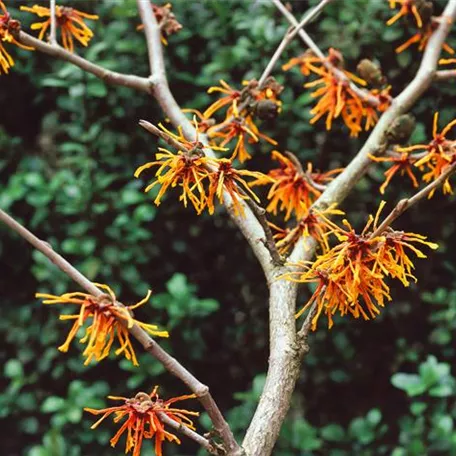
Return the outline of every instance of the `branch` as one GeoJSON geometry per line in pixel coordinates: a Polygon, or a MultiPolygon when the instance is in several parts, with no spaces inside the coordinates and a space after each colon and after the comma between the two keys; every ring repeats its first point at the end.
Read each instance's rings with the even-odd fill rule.
{"type": "Polygon", "coordinates": [[[139,120],[139,125],[154,135],[159,137],[169,145],[180,151],[185,153],[189,151],[184,147],[184,145],[179,142],[163,131],[161,130],[151,123],[145,120],[139,120]]]}
{"type": "Polygon", "coordinates": [[[453,70],[441,70],[436,72],[435,75],[434,80],[437,81],[445,81],[456,78],[456,69],[451,69],[453,70]]]}
{"type": "MultiPolygon", "coordinates": [[[[237,445],[229,427],[209,391],[209,388],[201,382],[195,377],[173,357],[170,355],[154,340],[142,329],[136,324],[131,328],[127,328],[132,336],[143,346],[143,348],[162,364],[170,373],[180,379],[197,397],[207,412],[213,424],[215,430],[219,434],[226,445],[227,449],[234,449],[237,445]]],[[[82,274],[64,258],[53,250],[49,244],[41,240],[5,212],[0,209],[0,221],[4,223],[48,258],[61,270],[90,294],[94,296],[99,296],[103,294],[91,281],[82,274]]],[[[234,456],[237,453],[230,453],[234,456]]]]}
{"type": "Polygon", "coordinates": [[[144,31],[146,38],[148,53],[150,70],[152,75],[155,75],[157,78],[166,80],[166,75],[163,52],[161,41],[161,33],[152,8],[150,0],[137,0],[137,5],[144,27],[144,31]]]}
{"type": "Polygon", "coordinates": [[[443,184],[456,170],[456,162],[447,167],[445,171],[434,181],[429,184],[410,198],[406,198],[399,201],[396,206],[377,228],[370,236],[372,238],[379,236],[400,216],[411,207],[430,194],[443,184]]]}
{"type": "Polygon", "coordinates": [[[14,35],[20,43],[34,48],[38,51],[49,55],[58,59],[67,61],[71,63],[85,71],[94,75],[107,83],[136,89],[150,94],[152,92],[153,80],[151,79],[117,72],[106,69],[87,60],[66,50],[62,47],[49,44],[37,39],[22,31],[20,31],[14,35]]]}
{"type": "Polygon", "coordinates": [[[269,76],[284,50],[302,28],[306,26],[309,22],[317,16],[327,4],[331,3],[334,0],[321,0],[319,4],[306,14],[299,24],[288,30],[269,62],[262,74],[258,82],[260,88],[267,78],[269,76]]]}
{"type": "Polygon", "coordinates": [[[284,264],[284,261],[281,256],[278,250],[271,231],[266,215],[266,210],[246,195],[247,197],[244,201],[250,208],[255,215],[258,221],[264,230],[265,236],[263,243],[270,253],[273,262],[275,266],[280,266],[284,264]]]}
{"type": "MultiPolygon", "coordinates": [[[[315,55],[321,59],[323,65],[336,76],[338,80],[348,84],[351,90],[356,93],[359,97],[373,106],[377,106],[379,103],[378,99],[370,94],[368,90],[362,89],[352,82],[348,78],[342,71],[336,68],[328,62],[325,56],[308,34],[303,30],[298,30],[299,35],[305,44],[312,50],[315,55]]],[[[271,0],[288,21],[295,27],[299,24],[291,12],[282,4],[280,0],[271,0]]]]}
{"type": "Polygon", "coordinates": [[[49,38],[50,44],[54,46],[57,45],[56,32],[56,1],[54,0],[50,0],[50,34],[49,38]]]}
{"type": "Polygon", "coordinates": [[[210,454],[219,455],[221,454],[219,450],[213,446],[209,440],[205,438],[186,426],[172,419],[164,413],[160,412],[158,414],[161,422],[169,426],[175,430],[179,432],[188,438],[193,440],[208,451],[210,454]]]}

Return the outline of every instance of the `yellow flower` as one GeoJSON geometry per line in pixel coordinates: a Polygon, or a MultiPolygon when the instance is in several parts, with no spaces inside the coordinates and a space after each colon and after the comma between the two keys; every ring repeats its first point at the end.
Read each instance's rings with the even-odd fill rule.
{"type": "Polygon", "coordinates": [[[83,409],[94,415],[103,414],[101,418],[92,425],[90,429],[95,429],[103,420],[112,414],[116,414],[113,420],[116,423],[126,418],[118,431],[110,441],[111,446],[115,447],[122,435],[127,431],[125,453],[132,451],[132,456],[140,456],[143,439],[155,439],[155,456],[162,456],[162,444],[166,440],[180,444],[179,438],[165,429],[166,425],[162,421],[161,415],[163,414],[180,425],[194,430],[195,428],[189,416],[199,416],[198,412],[175,408],[172,406],[175,402],[195,398],[194,394],[186,395],[164,400],[159,397],[157,391],[157,385],[150,394],[139,392],[132,398],[108,396],[110,400],[123,401],[123,404],[99,410],[88,408],[83,409]]]}
{"type": "Polygon", "coordinates": [[[402,177],[406,173],[411,180],[414,187],[418,187],[418,182],[413,172],[412,166],[416,159],[407,152],[403,152],[402,154],[392,153],[385,157],[369,156],[373,161],[380,162],[389,162],[393,164],[384,174],[386,178],[380,188],[380,193],[384,194],[386,188],[395,174],[399,172],[402,177]]]}
{"type": "Polygon", "coordinates": [[[43,299],[43,304],[74,304],[80,306],[79,313],[70,315],[65,314],[60,316],[60,320],[74,320],[74,323],[64,343],[58,349],[63,352],[67,352],[72,341],[86,322],[91,321],[90,326],[86,327],[84,336],[79,341],[87,345],[82,355],[86,358],[85,365],[89,364],[93,358],[98,362],[107,357],[116,338],[120,346],[115,352],[116,356],[123,353],[126,359],[131,360],[136,367],[138,363],[130,338],[129,329],[136,324],[151,335],[161,337],[168,337],[168,332],[160,330],[154,325],[143,323],[133,318],[132,311],[146,303],[151,295],[150,290],[144,299],[133,305],[127,306],[119,305],[115,295],[109,286],[103,284],[93,283],[98,287],[108,292],[98,297],[85,293],[79,292],[66,293],[60,296],[42,293],[37,293],[35,297],[43,299]]]}
{"type": "MultiPolygon", "coordinates": [[[[437,130],[438,126],[438,112],[435,112],[433,122],[433,139],[427,144],[421,144],[405,147],[401,147],[397,148],[398,152],[408,153],[416,151],[424,151],[415,157],[414,166],[422,170],[427,168],[428,172],[424,174],[422,178],[424,182],[428,182],[436,180],[442,174],[444,170],[456,160],[456,141],[447,139],[447,135],[456,124],[456,119],[447,124],[439,134],[437,130]]],[[[452,193],[452,188],[448,178],[443,185],[443,193],[452,193]]],[[[435,189],[429,193],[428,198],[431,198],[435,192],[435,189]]]]}
{"type": "Polygon", "coordinates": [[[3,45],[3,42],[11,43],[25,50],[33,50],[33,48],[23,45],[16,40],[12,35],[11,30],[20,30],[20,23],[12,18],[8,12],[3,2],[0,0],[0,72],[7,74],[12,66],[14,66],[14,60],[3,45]]]}
{"type": "Polygon", "coordinates": [[[224,148],[234,139],[237,139],[233,152],[230,159],[233,160],[236,158],[242,163],[251,158],[251,156],[246,147],[246,142],[253,143],[258,143],[260,138],[261,138],[274,145],[277,145],[276,141],[259,132],[252,120],[251,116],[246,117],[248,118],[237,117],[228,122],[222,123],[220,129],[216,124],[216,126],[208,130],[208,136],[212,139],[222,139],[218,144],[219,147],[224,148]]]}
{"type": "Polygon", "coordinates": [[[203,114],[204,118],[208,119],[212,117],[216,112],[225,106],[230,105],[236,100],[240,99],[241,92],[232,88],[229,84],[222,80],[220,80],[220,86],[213,86],[208,89],[209,94],[216,92],[222,93],[224,96],[216,101],[205,110],[203,114]]]}
{"type": "Polygon", "coordinates": [[[209,174],[210,185],[208,195],[207,204],[210,215],[214,213],[214,200],[216,195],[222,205],[224,201],[223,194],[224,189],[231,196],[235,214],[243,216],[244,210],[238,199],[252,199],[259,204],[259,199],[249,187],[244,177],[258,178],[257,179],[265,177],[263,173],[245,170],[238,170],[233,168],[231,160],[225,159],[212,159],[211,162],[217,169],[209,174]]]}
{"type": "Polygon", "coordinates": [[[412,274],[413,263],[406,252],[405,247],[409,249],[420,258],[425,258],[424,254],[413,245],[413,243],[423,244],[433,249],[437,248],[436,244],[426,241],[424,236],[387,229],[383,234],[373,237],[372,233],[376,230],[380,213],[386,203],[382,201],[375,217],[370,216],[366,225],[361,233],[357,234],[346,219],[343,222],[345,229],[332,226],[331,233],[337,237],[339,243],[328,251],[319,256],[313,264],[301,263],[294,265],[296,270],[282,276],[288,280],[303,283],[317,283],[317,289],[310,299],[297,314],[297,318],[315,303],[317,311],[311,320],[311,328],[315,331],[319,317],[323,312],[327,316],[329,328],[333,325],[333,316],[338,313],[342,316],[349,314],[356,318],[361,317],[365,320],[374,319],[380,312],[386,301],[392,300],[385,279],[389,277],[400,280],[405,287],[409,285],[409,278],[416,279],[412,274]]]}
{"type": "MultiPolygon", "coordinates": [[[[409,48],[413,44],[418,44],[418,50],[422,52],[426,47],[429,39],[437,28],[440,22],[432,20],[428,23],[416,33],[408,40],[401,45],[396,48],[395,52],[400,53],[409,48]]],[[[454,54],[455,51],[445,42],[441,48],[450,54],[454,54]]]]}
{"type": "MultiPolygon", "coordinates": [[[[74,39],[84,46],[87,46],[90,40],[93,36],[91,29],[85,24],[84,19],[94,20],[98,19],[98,16],[85,13],[72,7],[56,6],[56,24],[61,30],[62,43],[65,49],[70,52],[74,52],[74,39]]],[[[47,17],[46,21],[33,23],[30,28],[33,30],[41,30],[37,38],[42,40],[51,23],[51,13],[49,8],[36,5],[32,7],[21,6],[21,10],[36,14],[39,18],[47,17]]]]}
{"type": "Polygon", "coordinates": [[[416,5],[417,1],[415,0],[389,0],[390,8],[393,9],[396,7],[396,3],[399,3],[400,7],[399,12],[389,19],[386,23],[389,26],[393,24],[402,17],[405,17],[411,15],[415,18],[416,24],[418,28],[421,28],[423,25],[422,19],[419,13],[418,9],[416,5]]]}

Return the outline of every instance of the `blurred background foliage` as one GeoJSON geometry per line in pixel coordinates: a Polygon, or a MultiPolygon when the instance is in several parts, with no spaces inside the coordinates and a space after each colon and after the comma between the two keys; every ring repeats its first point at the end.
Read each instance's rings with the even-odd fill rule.
{"type": "MultiPolygon", "coordinates": [[[[154,293],[149,305],[138,311],[138,318],[168,327],[172,337],[162,344],[210,388],[240,439],[246,429],[264,384],[268,349],[267,289],[259,266],[239,232],[221,209],[213,218],[182,208],[172,191],[157,211],[151,196],[142,193],[144,182],[133,178],[135,168],[153,157],[158,141],[136,126],[140,118],[158,122],[163,118],[153,99],[126,88],[109,86],[69,64],[13,48],[16,65],[9,76],[1,75],[0,105],[0,207],[14,215],[65,256],[92,280],[108,283],[125,303],[137,302],[151,287],[154,293]]],[[[293,402],[274,454],[282,456],[309,455],[391,455],[456,454],[454,343],[456,323],[454,198],[438,195],[402,216],[396,227],[425,234],[440,244],[440,249],[415,265],[419,284],[406,289],[392,283],[393,301],[376,321],[337,320],[331,332],[322,325],[310,338],[311,349],[304,362],[293,402]]],[[[108,394],[125,395],[160,384],[163,396],[186,394],[184,386],[138,348],[140,367],[134,370],[127,361],[114,359],[84,368],[77,343],[64,355],[55,348],[63,341],[69,326],[58,320],[59,308],[42,306],[34,297],[35,291],[57,293],[79,289],[44,257],[0,225],[1,297],[0,336],[2,340],[0,411],[3,455],[58,456],[121,454],[124,448],[110,449],[108,442],[116,427],[107,421],[96,432],[88,430],[94,419],[80,412],[84,406],[103,407],[108,394]]],[[[211,102],[206,90],[221,79],[238,86],[243,79],[258,77],[287,29],[285,22],[267,0],[174,0],[174,12],[185,28],[170,39],[166,54],[170,85],[182,107],[203,109],[211,102]]],[[[418,67],[420,55],[414,48],[396,56],[393,49],[411,35],[406,23],[384,26],[391,14],[386,3],[376,0],[336,1],[307,29],[323,50],[333,46],[341,50],[351,71],[362,57],[377,59],[397,94],[410,80],[418,67]]],[[[285,85],[282,114],[275,122],[263,124],[262,131],[279,140],[280,150],[289,149],[321,170],[347,165],[367,136],[352,140],[338,120],[327,133],[322,122],[309,126],[311,98],[297,69],[284,74],[278,67],[273,74],[285,85]]],[[[144,36],[134,29],[139,22],[134,0],[77,1],[77,8],[100,15],[94,26],[95,36],[88,48],[77,52],[105,67],[128,73],[148,75],[144,36]]],[[[440,110],[442,124],[455,117],[456,91],[454,81],[433,85],[413,109],[418,122],[413,141],[424,141],[429,134],[433,111],[440,110]]],[[[374,166],[343,205],[351,221],[359,228],[377,207],[384,167],[374,166]]],[[[269,145],[259,145],[247,168],[267,171],[271,166],[269,145]]],[[[407,181],[396,178],[385,194],[390,206],[413,190],[407,181]]],[[[167,445],[166,455],[193,455],[199,450],[186,440],[180,447],[167,445]]],[[[303,51],[297,39],[286,52],[281,63],[303,51]]],[[[298,16],[310,6],[306,1],[290,2],[298,16]]],[[[18,12],[25,29],[33,18],[18,12]]],[[[199,429],[209,426],[207,417],[202,413],[199,429]]],[[[304,288],[299,302],[305,302],[310,292],[304,288]]],[[[13,13],[19,2],[6,2],[13,13]]],[[[189,408],[200,409],[196,400],[189,408]]],[[[455,33],[448,43],[456,45],[455,33]]]]}

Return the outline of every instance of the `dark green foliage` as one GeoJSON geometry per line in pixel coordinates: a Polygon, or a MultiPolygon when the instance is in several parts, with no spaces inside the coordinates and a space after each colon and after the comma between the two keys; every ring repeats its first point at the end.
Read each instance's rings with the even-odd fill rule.
{"type": "MultiPolygon", "coordinates": [[[[12,213],[93,280],[110,284],[122,301],[130,304],[142,298],[150,287],[154,292],[149,304],[137,311],[138,319],[167,326],[172,336],[162,345],[209,386],[240,439],[254,411],[265,379],[268,341],[267,291],[260,268],[242,237],[221,209],[214,217],[196,215],[191,209],[185,210],[171,191],[158,209],[142,190],[146,182],[132,177],[137,166],[153,158],[158,141],[136,126],[140,118],[159,123],[163,117],[153,99],[129,89],[109,86],[69,64],[38,54],[12,49],[17,64],[9,76],[0,76],[0,179],[0,207],[12,213]]],[[[327,454],[338,456],[389,454],[395,455],[456,454],[455,410],[454,333],[456,327],[454,198],[439,194],[402,216],[396,227],[424,234],[440,244],[440,249],[417,263],[418,284],[405,289],[399,284],[392,285],[393,301],[376,321],[368,322],[336,319],[334,329],[327,331],[323,324],[310,339],[311,350],[305,360],[301,377],[275,453],[280,456],[327,454]]],[[[67,322],[58,322],[59,306],[43,307],[34,297],[35,291],[58,293],[79,289],[44,257],[0,225],[2,315],[0,321],[2,380],[0,398],[2,454],[40,456],[121,454],[123,447],[111,451],[108,442],[116,427],[108,421],[95,432],[88,430],[93,419],[80,412],[84,406],[103,407],[106,394],[126,395],[161,384],[164,396],[186,394],[186,388],[137,346],[140,367],[136,370],[125,360],[112,359],[86,368],[76,342],[66,355],[56,350],[68,332],[67,322]]],[[[236,86],[244,79],[258,78],[288,26],[268,1],[238,0],[174,1],[174,12],[185,28],[169,40],[166,55],[171,88],[182,107],[204,109],[211,100],[205,89],[223,79],[236,86]]],[[[343,51],[348,69],[354,71],[362,57],[378,62],[396,94],[412,79],[420,60],[415,48],[396,56],[393,49],[411,35],[407,25],[400,24],[387,28],[383,23],[391,15],[386,2],[377,0],[335,1],[307,30],[324,51],[333,46],[343,51]]],[[[284,73],[278,67],[274,74],[285,86],[283,111],[276,121],[264,123],[261,130],[279,140],[280,150],[288,149],[323,170],[347,164],[367,136],[349,140],[346,128],[336,121],[332,132],[325,132],[323,123],[308,125],[312,100],[297,69],[284,73]]],[[[101,20],[94,25],[95,36],[89,48],[77,51],[109,69],[142,75],[149,73],[143,34],[134,30],[139,21],[134,0],[78,1],[78,9],[99,13],[101,20]]],[[[412,110],[418,123],[411,141],[423,141],[429,136],[433,111],[440,110],[442,126],[455,116],[456,91],[454,81],[433,86],[412,110]]],[[[343,205],[355,227],[363,226],[368,214],[377,209],[384,168],[376,164],[343,205]]],[[[408,181],[396,178],[387,190],[388,208],[413,190],[408,181]]],[[[248,168],[266,170],[271,166],[269,145],[258,146],[248,168]]],[[[195,454],[198,450],[186,440],[181,447],[168,446],[165,454],[195,454]]],[[[280,63],[302,51],[302,44],[294,41],[280,63]]],[[[308,2],[291,2],[297,14],[306,10],[308,2]]],[[[302,290],[301,304],[308,298],[308,290],[302,290]]],[[[22,15],[25,29],[32,16],[22,15]]],[[[210,425],[204,413],[200,425],[210,425]]],[[[200,409],[196,400],[189,408],[200,409]]]]}

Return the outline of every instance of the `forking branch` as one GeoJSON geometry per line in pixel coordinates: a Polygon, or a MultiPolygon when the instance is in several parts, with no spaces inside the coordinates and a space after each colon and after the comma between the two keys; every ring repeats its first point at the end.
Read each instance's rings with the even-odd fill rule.
{"type": "MultiPolygon", "coordinates": [[[[174,358],[170,355],[141,328],[134,324],[129,330],[130,334],[142,345],[144,349],[156,359],[173,375],[180,379],[194,393],[205,409],[212,421],[214,428],[222,439],[227,449],[231,451],[238,447],[227,423],[211,395],[207,386],[202,383],[174,358]]],[[[58,253],[46,242],[41,240],[26,228],[2,210],[0,208],[0,221],[6,225],[43,254],[62,271],[91,295],[97,297],[103,295],[102,291],[58,253]]],[[[228,454],[237,455],[236,451],[228,454]]]]}

